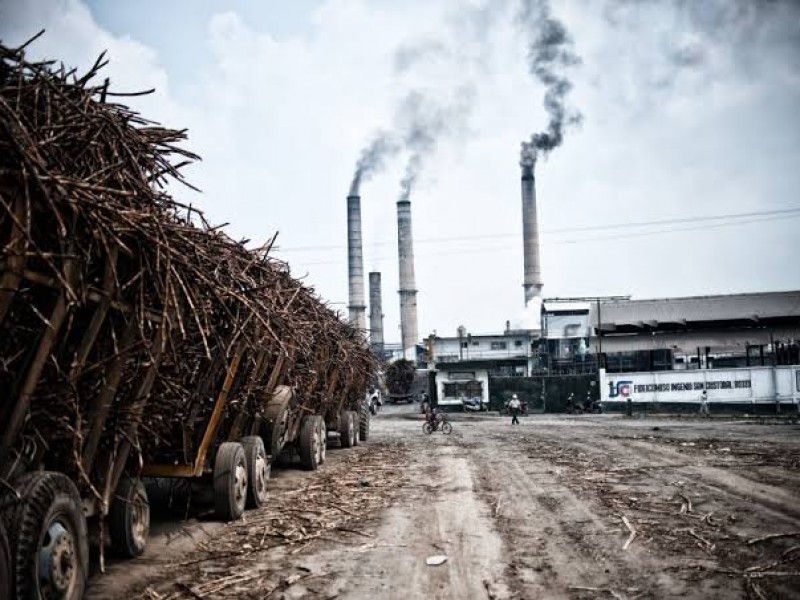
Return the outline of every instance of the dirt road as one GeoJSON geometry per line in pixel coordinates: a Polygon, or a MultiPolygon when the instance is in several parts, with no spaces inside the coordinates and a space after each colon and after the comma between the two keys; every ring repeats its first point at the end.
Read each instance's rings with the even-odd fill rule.
{"type": "Polygon", "coordinates": [[[282,471],[276,474],[271,508],[246,514],[246,522],[212,527],[201,543],[186,540],[200,525],[187,525],[182,550],[161,549],[94,582],[92,598],[113,597],[126,588],[141,598],[629,598],[800,598],[800,426],[791,423],[742,420],[632,419],[617,416],[529,417],[513,428],[506,419],[466,415],[453,417],[454,434],[425,436],[411,407],[392,407],[374,420],[372,444],[354,450],[330,450],[328,463],[317,473],[282,471]],[[426,566],[426,559],[437,554],[448,558],[439,566],[426,566]]]}

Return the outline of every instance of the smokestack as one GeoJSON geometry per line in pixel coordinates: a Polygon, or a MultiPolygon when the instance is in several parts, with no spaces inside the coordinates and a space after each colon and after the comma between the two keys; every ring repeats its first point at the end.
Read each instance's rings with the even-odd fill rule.
{"type": "Polygon", "coordinates": [[[381,272],[369,272],[370,331],[370,347],[373,353],[382,357],[384,350],[383,319],[382,307],[381,276],[381,272]]]}
{"type": "Polygon", "coordinates": [[[353,326],[362,331],[366,329],[364,290],[362,238],[360,196],[352,194],[347,197],[348,253],[349,313],[349,321],[353,326]]]}
{"type": "Polygon", "coordinates": [[[416,344],[418,335],[417,324],[417,301],[416,297],[413,246],[410,201],[404,199],[397,202],[398,232],[400,316],[401,320],[401,337],[403,352],[406,359],[416,360],[416,344]]]}
{"type": "Polygon", "coordinates": [[[543,285],[542,281],[539,251],[539,237],[534,172],[535,160],[534,156],[527,156],[524,151],[520,165],[523,173],[521,177],[524,263],[524,281],[523,286],[526,307],[532,298],[541,296],[541,292],[543,285]]]}

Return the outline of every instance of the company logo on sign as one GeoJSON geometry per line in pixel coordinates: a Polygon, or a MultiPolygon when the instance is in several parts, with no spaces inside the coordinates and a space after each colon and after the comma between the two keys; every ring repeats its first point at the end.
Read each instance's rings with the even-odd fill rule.
{"type": "Polygon", "coordinates": [[[632,392],[631,387],[632,381],[628,380],[615,382],[611,381],[609,383],[609,398],[616,398],[620,396],[624,398],[628,398],[632,392]]]}

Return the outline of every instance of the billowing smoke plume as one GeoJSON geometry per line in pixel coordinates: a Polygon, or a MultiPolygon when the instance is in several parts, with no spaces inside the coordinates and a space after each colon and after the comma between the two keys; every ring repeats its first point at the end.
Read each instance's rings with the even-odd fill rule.
{"type": "Polygon", "coordinates": [[[457,90],[455,99],[450,104],[443,104],[418,91],[411,92],[403,101],[398,112],[398,124],[402,132],[404,146],[410,154],[400,186],[400,200],[408,200],[427,160],[436,150],[442,137],[457,135],[467,130],[466,121],[474,104],[475,92],[471,86],[464,86],[457,90]]]}
{"type": "Polygon", "coordinates": [[[565,126],[581,123],[581,115],[577,110],[567,107],[566,100],[572,86],[565,74],[566,68],[580,63],[579,57],[574,53],[572,40],[563,23],[553,18],[547,0],[524,0],[519,20],[529,39],[528,56],[530,72],[546,87],[544,103],[549,119],[546,130],[532,136],[530,142],[523,144],[523,160],[535,161],[537,155],[540,151],[545,154],[562,144],[565,126]]]}
{"type": "Polygon", "coordinates": [[[369,144],[363,149],[357,162],[350,189],[350,196],[358,195],[361,182],[369,178],[383,169],[387,160],[392,158],[400,151],[401,147],[394,134],[384,131],[378,131],[373,137],[369,144]]]}
{"type": "MultiPolygon", "coordinates": [[[[605,19],[615,30],[613,38],[620,48],[629,46],[634,39],[637,52],[630,58],[638,72],[637,85],[655,88],[655,93],[646,99],[663,104],[665,90],[684,94],[692,92],[677,85],[692,81],[692,75],[697,75],[697,85],[705,90],[711,81],[744,74],[752,81],[766,79],[774,69],[780,78],[787,70],[796,71],[800,66],[800,3],[796,0],[704,0],[700,2],[688,0],[606,0],[602,12],[605,19]],[[647,36],[640,35],[646,28],[647,36]]],[[[605,77],[605,84],[611,85],[605,77]]]]}

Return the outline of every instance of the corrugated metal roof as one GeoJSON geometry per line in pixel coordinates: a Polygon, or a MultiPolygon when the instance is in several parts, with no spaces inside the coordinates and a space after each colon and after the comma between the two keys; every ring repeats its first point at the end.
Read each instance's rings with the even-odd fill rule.
{"type": "Polygon", "coordinates": [[[550,313],[563,312],[571,312],[588,311],[590,308],[590,302],[569,302],[547,301],[543,303],[543,310],[550,313]]]}
{"type": "MultiPolygon", "coordinates": [[[[800,317],[800,291],[760,293],[635,300],[607,301],[601,302],[600,311],[600,320],[604,329],[608,325],[624,325],[695,322],[744,320],[749,319],[756,321],[762,319],[785,317],[800,317]]],[[[597,305],[591,305],[591,323],[597,324],[597,305]]]]}

